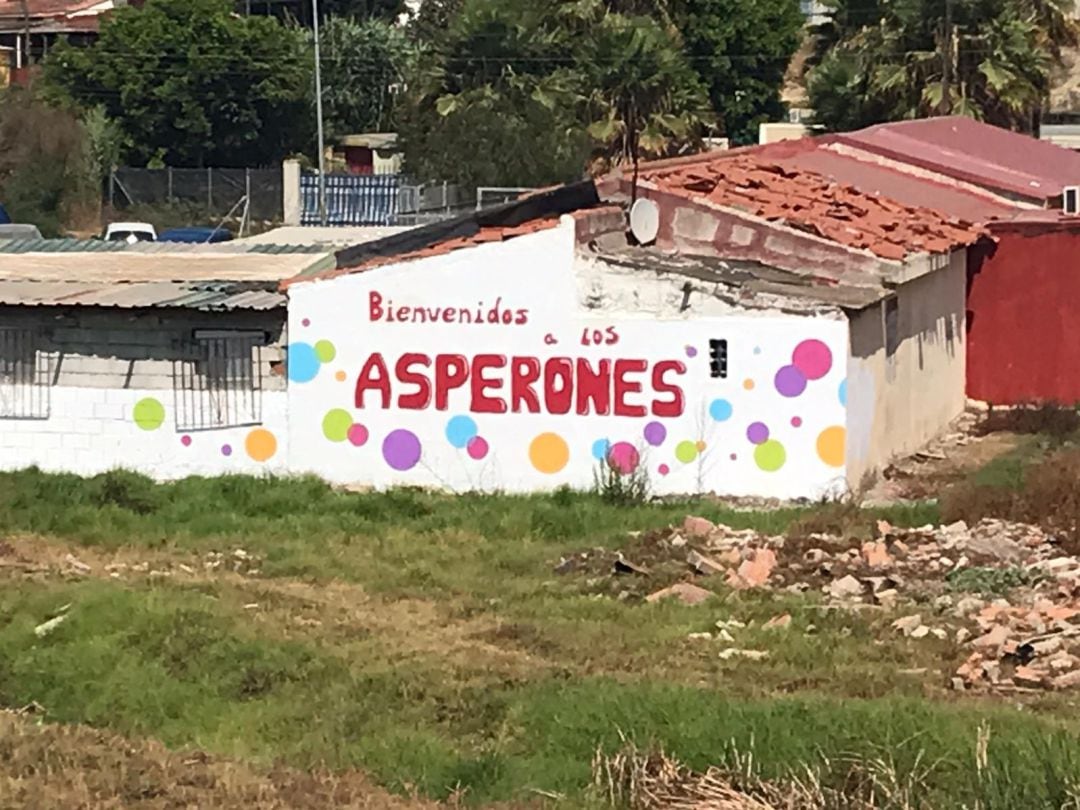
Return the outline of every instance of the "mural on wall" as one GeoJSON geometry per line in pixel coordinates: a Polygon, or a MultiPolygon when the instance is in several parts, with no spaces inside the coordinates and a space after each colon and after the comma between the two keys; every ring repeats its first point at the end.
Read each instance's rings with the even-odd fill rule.
{"type": "Polygon", "coordinates": [[[643,313],[585,311],[578,307],[573,267],[573,232],[564,226],[506,242],[290,287],[290,344],[288,348],[290,467],[340,481],[384,486],[398,484],[519,491],[591,485],[602,463],[624,474],[646,474],[657,493],[706,491],[791,497],[835,490],[844,477],[846,321],[778,314],[664,319],[643,313]]]}

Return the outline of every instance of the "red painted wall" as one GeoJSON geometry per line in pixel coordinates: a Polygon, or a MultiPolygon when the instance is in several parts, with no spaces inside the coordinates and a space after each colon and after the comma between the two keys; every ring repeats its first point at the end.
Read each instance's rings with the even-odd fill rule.
{"type": "Polygon", "coordinates": [[[970,251],[967,305],[967,392],[970,397],[996,404],[1019,404],[1042,401],[1070,404],[1080,403],[1080,224],[1063,226],[1017,226],[993,229],[999,243],[991,248],[974,248],[970,251]]]}

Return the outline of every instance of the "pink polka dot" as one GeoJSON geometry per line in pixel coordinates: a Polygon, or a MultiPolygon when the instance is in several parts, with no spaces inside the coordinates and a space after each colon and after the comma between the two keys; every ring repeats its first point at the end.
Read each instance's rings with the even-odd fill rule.
{"type": "Polygon", "coordinates": [[[192,437],[189,435],[185,435],[181,437],[181,442],[183,446],[187,447],[192,444],[192,437]]]}
{"type": "Polygon", "coordinates": [[[608,454],[608,460],[610,464],[615,470],[624,475],[632,472],[637,468],[639,461],[639,453],[633,445],[627,442],[618,442],[611,447],[608,454]]]}
{"type": "Polygon", "coordinates": [[[360,447],[364,445],[367,441],[369,437],[369,432],[366,427],[358,423],[354,423],[349,428],[347,432],[347,440],[354,446],[360,447]]]}
{"type": "Polygon", "coordinates": [[[737,455],[736,453],[732,453],[731,455],[730,453],[730,459],[733,461],[737,460],[737,455]]]}
{"type": "Polygon", "coordinates": [[[475,436],[467,443],[467,451],[470,457],[475,460],[483,459],[487,454],[489,450],[489,444],[485,439],[479,436],[475,436]]]}
{"type": "Polygon", "coordinates": [[[660,464],[658,468],[659,475],[665,476],[669,474],[670,470],[669,466],[666,464],[660,464]]]}
{"type": "Polygon", "coordinates": [[[797,416],[791,418],[791,425],[796,428],[802,426],[802,419],[797,416]]]}
{"type": "Polygon", "coordinates": [[[308,318],[304,318],[301,322],[302,326],[306,327],[310,326],[310,321],[308,318]]]}
{"type": "Polygon", "coordinates": [[[792,364],[809,380],[816,380],[825,376],[831,368],[832,362],[832,354],[827,345],[819,340],[811,339],[800,342],[796,347],[792,356],[792,364]]]}

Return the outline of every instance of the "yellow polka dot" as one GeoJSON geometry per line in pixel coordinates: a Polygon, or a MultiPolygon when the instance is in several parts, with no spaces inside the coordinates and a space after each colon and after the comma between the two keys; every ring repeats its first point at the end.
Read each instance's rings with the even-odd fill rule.
{"type": "Polygon", "coordinates": [[[755,382],[751,379],[748,378],[743,381],[743,386],[745,390],[752,390],[755,386],[755,382]]]}
{"type": "Polygon", "coordinates": [[[246,437],[245,446],[246,451],[253,460],[260,462],[266,461],[275,455],[277,448],[277,442],[274,434],[265,429],[259,428],[251,431],[246,437]]]}
{"type": "Polygon", "coordinates": [[[842,426],[831,426],[822,431],[817,438],[816,447],[818,455],[825,464],[834,467],[842,467],[844,463],[846,432],[842,426]]]}
{"type": "Polygon", "coordinates": [[[344,370],[340,370],[335,373],[335,379],[340,382],[346,381],[346,374],[344,370]]]}
{"type": "Polygon", "coordinates": [[[541,473],[552,474],[559,472],[565,467],[569,460],[569,449],[565,440],[557,434],[548,432],[536,436],[531,443],[529,449],[529,458],[534,467],[541,473]]]}

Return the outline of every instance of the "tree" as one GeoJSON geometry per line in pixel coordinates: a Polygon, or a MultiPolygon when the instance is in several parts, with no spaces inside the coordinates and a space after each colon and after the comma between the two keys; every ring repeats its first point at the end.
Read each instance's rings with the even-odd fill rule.
{"type": "Polygon", "coordinates": [[[962,114],[1019,131],[1032,131],[1049,92],[1050,73],[1061,61],[1061,48],[1077,44],[1079,30],[1064,0],[870,0],[837,0],[829,22],[818,31],[818,62],[808,76],[808,90],[817,121],[832,130],[856,128],[884,121],[944,114],[962,114]]]}
{"type": "Polygon", "coordinates": [[[735,143],[756,143],[759,123],[781,119],[785,111],[780,98],[785,72],[802,40],[804,20],[797,0],[672,0],[672,17],[683,39],[687,59],[706,85],[712,107],[721,123],[722,132],[735,143]]]}
{"type": "Polygon", "coordinates": [[[319,0],[320,21],[324,20],[328,22],[336,18],[346,18],[359,21],[370,20],[378,20],[391,23],[397,20],[406,10],[405,0],[319,0]]]}
{"type": "Polygon", "coordinates": [[[14,221],[35,224],[45,236],[59,236],[64,223],[100,203],[100,178],[94,175],[88,157],[86,133],[79,121],[70,111],[49,106],[32,97],[28,92],[14,89],[0,94],[0,198],[14,221]]]}
{"type": "Polygon", "coordinates": [[[526,4],[511,0],[467,0],[444,38],[430,45],[419,63],[429,66],[412,81],[409,103],[401,119],[407,169],[424,177],[439,177],[470,185],[540,185],[578,178],[589,162],[635,162],[639,156],[669,154],[692,144],[712,117],[704,89],[683,55],[677,30],[662,20],[614,10],[600,0],[547,0],[526,4]]]}
{"type": "Polygon", "coordinates": [[[128,144],[126,159],[142,165],[156,158],[177,166],[255,166],[275,162],[310,138],[311,64],[307,33],[266,17],[233,15],[230,0],[149,0],[142,8],[122,7],[103,20],[98,40],[86,49],[59,44],[45,60],[44,76],[51,93],[90,107],[100,104],[121,129],[128,144]]]}
{"type": "Polygon", "coordinates": [[[351,133],[386,131],[391,129],[394,97],[406,73],[410,47],[404,33],[383,21],[371,20],[360,23],[346,18],[330,19],[322,32],[321,46],[324,123],[328,139],[351,133]]]}

